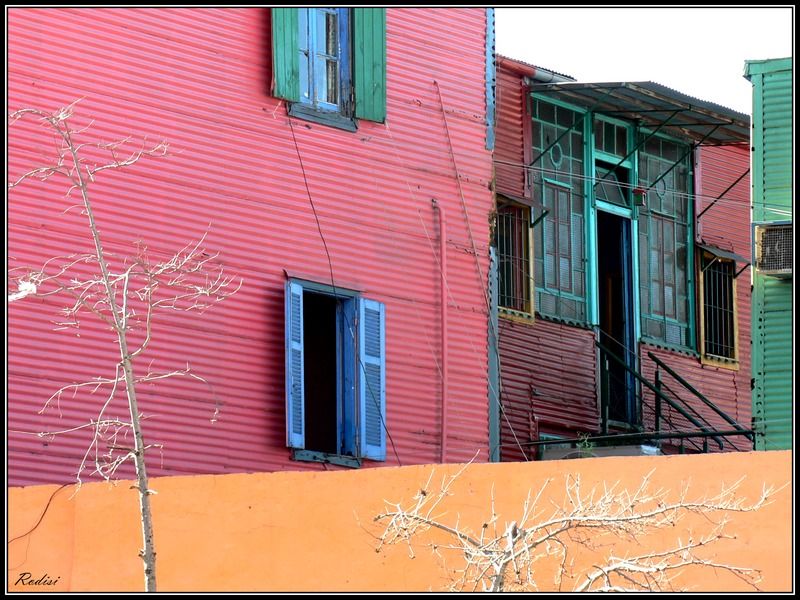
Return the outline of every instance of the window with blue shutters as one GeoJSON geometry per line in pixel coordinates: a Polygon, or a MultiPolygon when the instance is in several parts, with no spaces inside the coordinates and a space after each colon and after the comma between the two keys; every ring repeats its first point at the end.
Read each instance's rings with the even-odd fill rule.
{"type": "Polygon", "coordinates": [[[294,459],[358,466],[362,458],[385,461],[386,426],[385,421],[385,307],[381,302],[360,297],[357,292],[311,282],[291,280],[286,284],[286,414],[287,446],[293,449],[294,459]]]}

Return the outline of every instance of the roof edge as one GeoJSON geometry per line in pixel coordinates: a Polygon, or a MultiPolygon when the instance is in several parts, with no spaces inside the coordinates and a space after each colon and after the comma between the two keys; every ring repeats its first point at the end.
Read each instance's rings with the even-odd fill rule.
{"type": "Polygon", "coordinates": [[[745,66],[744,77],[748,79],[753,75],[770,72],[792,70],[793,62],[792,56],[787,58],[762,59],[758,60],[745,60],[745,66]]]}

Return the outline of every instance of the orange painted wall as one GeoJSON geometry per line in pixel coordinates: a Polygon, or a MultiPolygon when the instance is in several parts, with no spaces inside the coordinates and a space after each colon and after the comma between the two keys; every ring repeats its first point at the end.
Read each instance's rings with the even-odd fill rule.
{"type": "MultiPolygon", "coordinates": [[[[383,509],[385,501],[408,501],[435,469],[434,481],[459,469],[460,465],[435,465],[339,472],[285,472],[161,478],[153,480],[159,591],[421,591],[446,589],[448,576],[428,550],[420,549],[413,561],[404,546],[394,546],[376,554],[372,517],[383,509]]],[[[40,486],[8,489],[8,589],[12,591],[137,591],[143,589],[142,566],[136,554],[140,545],[136,494],[125,481],[115,485],[87,484],[74,496],[72,487],[40,486]],[[35,579],[44,576],[55,585],[23,586],[15,582],[26,571],[35,579]],[[49,503],[41,522],[30,533],[49,503]]],[[[524,463],[472,464],[462,474],[446,507],[448,518],[477,526],[489,514],[489,499],[493,489],[501,523],[517,519],[529,489],[538,489],[547,478],[554,479],[543,501],[562,502],[565,475],[580,475],[586,489],[595,484],[618,482],[632,490],[650,470],[654,486],[676,491],[687,482],[693,499],[745,477],[739,495],[754,501],[764,485],[782,485],[792,480],[791,452],[773,452],[605,458],[524,463]]],[[[762,570],[762,590],[785,591],[792,590],[792,490],[788,485],[775,497],[775,502],[756,513],[734,515],[726,530],[737,537],[715,546],[713,560],[762,570]]],[[[745,591],[749,589],[734,577],[708,569],[687,576],[685,584],[698,591],[745,591]]],[[[543,574],[539,589],[548,589],[551,579],[543,574]]],[[[611,548],[617,555],[631,549],[618,544],[611,548]]],[[[687,530],[673,532],[686,538],[687,530]]]]}

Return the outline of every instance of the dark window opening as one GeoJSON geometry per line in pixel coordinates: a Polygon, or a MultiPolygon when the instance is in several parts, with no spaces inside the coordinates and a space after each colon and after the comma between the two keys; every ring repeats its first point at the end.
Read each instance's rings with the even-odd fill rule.
{"type": "Polygon", "coordinates": [[[303,301],[304,330],[303,335],[304,349],[306,448],[312,450],[335,454],[339,454],[337,424],[340,420],[338,416],[337,381],[342,368],[337,329],[337,313],[339,301],[332,296],[305,291],[303,301]]]}
{"type": "Polygon", "coordinates": [[[291,279],[287,282],[285,302],[286,395],[287,443],[297,460],[326,462],[348,466],[359,466],[362,458],[385,461],[386,356],[385,345],[385,307],[381,302],[360,296],[353,291],[317,283],[291,279]]]}
{"type": "Polygon", "coordinates": [[[527,313],[532,313],[531,302],[530,211],[528,207],[512,204],[501,204],[498,206],[496,238],[498,262],[499,306],[516,311],[527,313]]]}
{"type": "MultiPolygon", "coordinates": [[[[602,250],[598,256],[598,291],[600,343],[633,370],[636,365],[636,356],[633,326],[633,307],[631,273],[631,237],[629,220],[603,211],[598,211],[597,229],[598,245],[602,250]]],[[[630,373],[622,364],[609,359],[601,367],[601,390],[604,397],[604,404],[608,409],[608,418],[614,421],[635,423],[637,419],[635,400],[635,382],[630,373]]]]}

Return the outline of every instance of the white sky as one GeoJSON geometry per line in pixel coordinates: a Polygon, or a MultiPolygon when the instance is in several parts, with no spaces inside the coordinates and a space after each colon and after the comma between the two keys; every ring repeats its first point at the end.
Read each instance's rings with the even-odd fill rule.
{"type": "Polygon", "coordinates": [[[707,8],[673,7],[651,8],[597,8],[575,7],[549,8],[496,8],[496,53],[564,74],[585,82],[654,81],[695,97],[722,105],[747,114],[751,113],[751,85],[743,76],[745,60],[792,57],[794,16],[792,5],[766,8],[738,7],[707,8]]]}

